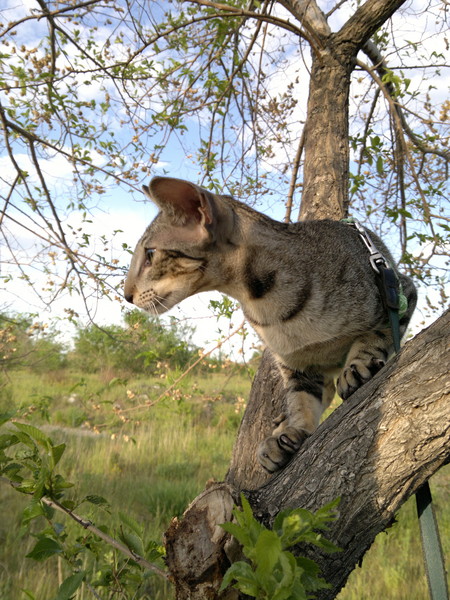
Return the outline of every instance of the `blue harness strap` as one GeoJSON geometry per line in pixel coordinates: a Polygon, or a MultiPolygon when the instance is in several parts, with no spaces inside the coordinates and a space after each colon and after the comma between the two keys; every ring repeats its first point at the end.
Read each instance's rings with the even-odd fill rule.
{"type": "MultiPolygon", "coordinates": [[[[430,487],[427,480],[416,492],[416,504],[420,527],[425,566],[429,592],[431,600],[448,600],[448,590],[444,556],[437,523],[433,507],[430,487]]],[[[369,259],[371,265],[377,276],[377,281],[381,296],[388,314],[390,326],[392,331],[394,348],[397,354],[400,349],[400,329],[399,322],[400,318],[407,308],[407,301],[402,292],[399,280],[395,272],[373,243],[363,226],[354,219],[350,218],[342,220],[355,227],[370,253],[369,259]]]]}

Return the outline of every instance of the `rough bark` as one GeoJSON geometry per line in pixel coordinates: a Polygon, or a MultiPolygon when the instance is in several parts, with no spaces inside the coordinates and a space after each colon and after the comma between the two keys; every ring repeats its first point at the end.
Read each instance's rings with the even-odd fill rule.
{"type": "Polygon", "coordinates": [[[308,118],[305,128],[305,142],[304,146],[305,156],[303,190],[300,216],[300,220],[327,218],[338,220],[346,215],[348,208],[348,176],[349,162],[348,131],[348,104],[352,63],[352,55],[343,53],[339,55],[333,50],[328,49],[313,57],[307,110],[308,118]],[[346,183],[342,184],[343,179],[346,183]]]}
{"type": "Polygon", "coordinates": [[[268,479],[264,485],[255,489],[265,479],[256,463],[254,449],[267,432],[256,421],[261,412],[265,415],[277,410],[273,403],[278,384],[267,357],[263,365],[264,381],[252,395],[247,415],[254,415],[255,421],[242,424],[226,483],[213,486],[213,493],[205,502],[205,493],[189,507],[181,522],[175,522],[167,532],[168,566],[177,583],[178,600],[191,600],[229,598],[234,596],[219,596],[218,591],[223,573],[229,563],[230,547],[227,536],[218,533],[217,524],[230,518],[232,502],[243,488],[258,518],[269,525],[279,509],[301,506],[313,510],[340,496],[339,517],[332,527],[329,536],[344,551],[335,555],[320,555],[310,548],[302,548],[302,553],[315,559],[332,588],[321,593],[322,600],[334,598],[355,566],[360,561],[378,533],[389,525],[401,504],[450,458],[450,374],[448,368],[450,356],[450,310],[437,321],[405,345],[401,353],[374,378],[337,409],[332,414],[307,441],[299,453],[281,473],[268,479]],[[253,462],[253,467],[249,470],[247,462],[253,462]]]}
{"type": "MultiPolygon", "coordinates": [[[[407,344],[402,353],[365,386],[334,412],[307,442],[296,457],[278,476],[270,478],[260,469],[255,459],[256,446],[272,430],[272,418],[281,412],[283,393],[277,372],[266,353],[255,379],[248,406],[241,425],[226,483],[216,484],[211,492],[192,503],[182,520],[174,522],[167,533],[167,563],[176,583],[178,600],[200,600],[225,598],[218,593],[223,573],[232,558],[233,548],[225,536],[217,533],[217,514],[224,521],[231,517],[231,505],[239,490],[245,490],[259,518],[268,524],[280,509],[297,506],[315,509],[336,497],[341,496],[340,515],[331,532],[331,538],[345,550],[337,556],[314,555],[309,547],[303,551],[316,559],[332,588],[322,594],[321,598],[334,598],[377,534],[389,524],[399,506],[442,465],[450,453],[449,361],[450,317],[448,312],[429,329],[407,344]]],[[[358,52],[376,30],[403,4],[405,0],[368,0],[357,7],[354,14],[337,33],[331,32],[325,16],[314,0],[279,0],[302,25],[312,46],[312,62],[305,141],[305,158],[301,218],[341,218],[348,210],[348,103],[351,74],[358,52]]]]}
{"type": "Polygon", "coordinates": [[[348,135],[348,112],[351,75],[358,52],[383,23],[403,4],[406,0],[370,0],[360,5],[355,12],[337,33],[332,32],[323,13],[314,0],[281,0],[282,4],[297,18],[310,36],[312,60],[304,144],[305,160],[303,175],[303,189],[300,220],[323,218],[340,219],[348,214],[348,178],[349,158],[348,135]]]}
{"type": "Polygon", "coordinates": [[[449,459],[450,451],[450,310],[435,324],[408,343],[398,357],[392,360],[376,377],[336,410],[282,473],[261,489],[249,494],[249,499],[260,519],[270,524],[275,506],[285,508],[299,506],[314,510],[337,497],[341,498],[339,511],[341,516],[330,530],[330,537],[344,551],[334,556],[319,556],[310,549],[306,550],[307,555],[318,560],[326,580],[332,584],[332,590],[324,591],[319,597],[325,599],[334,598],[377,535],[391,523],[399,507],[449,459]]]}

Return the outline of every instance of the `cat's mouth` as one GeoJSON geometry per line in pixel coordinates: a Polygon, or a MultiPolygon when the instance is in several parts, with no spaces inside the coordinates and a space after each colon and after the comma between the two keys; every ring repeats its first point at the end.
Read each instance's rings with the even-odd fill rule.
{"type": "Polygon", "coordinates": [[[171,295],[170,293],[164,297],[155,295],[151,301],[147,302],[147,304],[141,307],[147,312],[154,314],[162,314],[170,310],[175,303],[170,302],[169,298],[171,295]]]}
{"type": "Polygon", "coordinates": [[[173,294],[170,292],[164,296],[159,295],[153,292],[148,291],[141,294],[133,299],[133,303],[138,307],[148,313],[155,315],[163,314],[172,308],[177,302],[170,298],[173,294]]]}

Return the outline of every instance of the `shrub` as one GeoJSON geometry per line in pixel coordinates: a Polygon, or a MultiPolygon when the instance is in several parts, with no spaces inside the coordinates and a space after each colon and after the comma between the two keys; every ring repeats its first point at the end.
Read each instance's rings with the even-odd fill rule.
{"type": "Polygon", "coordinates": [[[125,326],[113,325],[102,327],[94,325],[87,327],[78,327],[74,343],[74,349],[70,356],[71,363],[76,367],[88,372],[97,372],[107,369],[116,369],[139,373],[146,372],[150,374],[155,374],[163,363],[169,363],[170,367],[174,369],[179,368],[183,369],[196,353],[196,348],[189,342],[193,331],[188,326],[180,326],[174,318],[167,324],[153,318],[138,310],[133,310],[124,316],[125,326]]]}

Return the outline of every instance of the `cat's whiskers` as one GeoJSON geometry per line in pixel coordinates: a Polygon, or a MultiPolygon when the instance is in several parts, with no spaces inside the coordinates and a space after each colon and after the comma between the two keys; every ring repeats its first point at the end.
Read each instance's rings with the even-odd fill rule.
{"type": "MultiPolygon", "coordinates": [[[[176,179],[156,177],[145,190],[161,211],[139,241],[125,285],[125,298],[155,315],[161,314],[182,300],[202,290],[215,290],[228,293],[239,301],[246,316],[271,351],[282,375],[285,388],[283,418],[262,444],[259,454],[261,464],[271,472],[285,466],[306,437],[316,429],[321,414],[333,399],[335,391],[333,377],[337,375],[338,393],[345,400],[371,378],[385,363],[392,346],[392,340],[374,272],[370,265],[373,257],[364,248],[373,246],[393,265],[394,260],[383,242],[373,233],[358,229],[348,224],[325,220],[288,224],[277,222],[230,197],[217,195],[188,182],[176,179]],[[144,252],[146,259],[144,267],[138,268],[144,252]]],[[[416,304],[416,291],[413,283],[407,276],[396,273],[408,303],[407,310],[400,320],[402,336],[416,304]]]]}
{"type": "Polygon", "coordinates": [[[159,296],[155,296],[154,300],[152,302],[156,312],[157,306],[156,308],[156,303],[158,303],[165,311],[169,310],[169,307],[167,306],[162,302],[163,298],[164,297],[159,296]]]}

